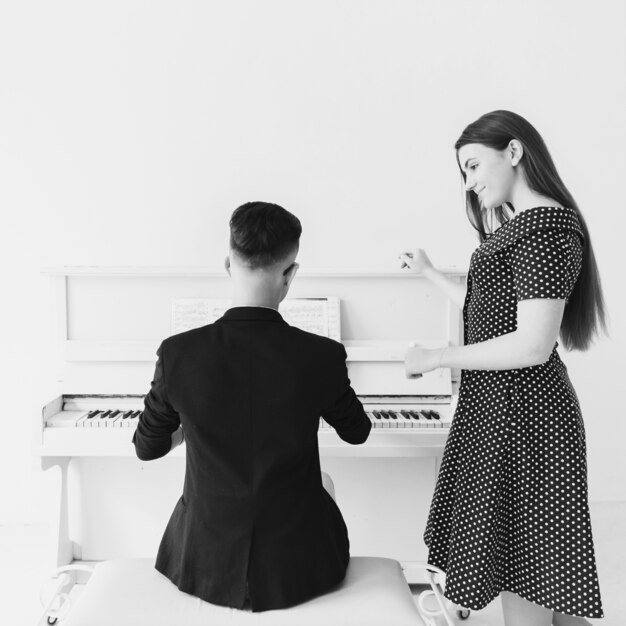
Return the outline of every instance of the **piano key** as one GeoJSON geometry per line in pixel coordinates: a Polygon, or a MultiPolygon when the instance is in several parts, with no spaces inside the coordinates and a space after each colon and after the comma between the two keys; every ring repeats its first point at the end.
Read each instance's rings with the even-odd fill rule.
{"type": "Polygon", "coordinates": [[[133,414],[133,410],[128,410],[123,412],[120,418],[116,420],[113,426],[119,428],[127,427],[129,418],[133,414]]]}
{"type": "Polygon", "coordinates": [[[400,424],[405,428],[414,428],[415,424],[413,420],[412,420],[409,415],[408,418],[406,415],[400,414],[398,418],[399,424],[400,424]]]}
{"type": "Polygon", "coordinates": [[[82,427],[92,427],[92,422],[97,416],[100,412],[99,410],[90,411],[85,417],[78,419],[77,426],[82,427]]]}
{"type": "Polygon", "coordinates": [[[87,418],[89,414],[85,413],[75,421],[74,426],[77,427],[84,427],[84,422],[87,418]]]}
{"type": "Polygon", "coordinates": [[[121,414],[123,413],[119,410],[114,410],[109,416],[105,424],[104,424],[106,428],[111,428],[115,427],[117,422],[121,419],[121,414]]]}
{"type": "Polygon", "coordinates": [[[103,412],[99,410],[98,409],[90,418],[89,415],[86,421],[85,419],[85,426],[89,428],[96,428],[98,427],[98,423],[100,419],[103,412]]]}
{"type": "Polygon", "coordinates": [[[388,427],[391,428],[397,428],[397,424],[393,417],[392,418],[392,413],[390,410],[386,410],[382,412],[385,418],[385,419],[389,420],[388,423],[388,427]]]}
{"type": "Polygon", "coordinates": [[[430,421],[421,411],[417,410],[410,410],[409,412],[413,420],[417,423],[418,427],[423,428],[427,428],[431,426],[430,421]]]}
{"type": "Polygon", "coordinates": [[[108,410],[101,413],[98,420],[97,421],[94,425],[99,428],[103,428],[107,427],[111,416],[113,411],[112,410],[108,410]]]}
{"type": "Polygon", "coordinates": [[[407,427],[407,420],[401,414],[398,410],[395,410],[391,412],[393,412],[395,416],[396,423],[398,428],[402,428],[411,427],[410,424],[410,420],[407,427]]]}
{"type": "Polygon", "coordinates": [[[411,417],[409,413],[405,410],[401,410],[400,413],[400,418],[398,419],[402,419],[405,428],[414,428],[419,426],[415,422],[411,417]]]}
{"type": "Polygon", "coordinates": [[[438,421],[435,416],[437,416],[435,412],[428,409],[429,410],[424,410],[425,417],[427,418],[431,427],[437,427],[438,425],[438,421]]]}
{"type": "Polygon", "coordinates": [[[429,428],[433,428],[433,422],[431,417],[429,413],[422,409],[418,410],[420,411],[416,411],[417,416],[418,414],[419,421],[422,427],[429,428]]]}
{"type": "Polygon", "coordinates": [[[380,417],[380,421],[377,425],[378,427],[383,428],[390,428],[389,417],[384,410],[378,410],[377,412],[380,417]]]}
{"type": "Polygon", "coordinates": [[[136,427],[137,422],[138,424],[138,419],[141,413],[141,411],[137,410],[133,412],[133,413],[129,419],[129,424],[128,422],[127,427],[132,428],[136,427]]]}

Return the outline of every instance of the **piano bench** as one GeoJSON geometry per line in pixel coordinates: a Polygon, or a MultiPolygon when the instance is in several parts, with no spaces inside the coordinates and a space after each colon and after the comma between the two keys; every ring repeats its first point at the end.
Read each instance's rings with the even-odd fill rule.
{"type": "Polygon", "coordinates": [[[107,561],[97,564],[86,586],[65,618],[58,621],[58,626],[304,626],[380,626],[386,624],[397,626],[418,626],[422,623],[414,600],[398,562],[390,559],[374,557],[353,557],[349,564],[346,577],[342,583],[330,592],[291,608],[254,613],[213,605],[180,591],[169,580],[154,569],[153,561],[149,559],[121,559],[107,561]]]}

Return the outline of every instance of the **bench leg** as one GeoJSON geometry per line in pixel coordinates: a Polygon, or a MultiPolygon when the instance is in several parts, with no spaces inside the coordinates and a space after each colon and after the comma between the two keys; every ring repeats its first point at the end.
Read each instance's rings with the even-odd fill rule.
{"type": "Polygon", "coordinates": [[[92,572],[93,568],[89,566],[76,564],[64,566],[57,569],[53,579],[55,583],[51,593],[49,588],[45,590],[46,583],[43,584],[40,592],[40,600],[44,609],[41,617],[36,626],[54,625],[59,618],[64,619],[71,609],[71,600],[69,596],[69,591],[74,583],[73,572],[82,571],[92,572]]]}
{"type": "MultiPolygon", "coordinates": [[[[438,626],[438,617],[443,617],[447,626],[455,626],[448,610],[455,610],[455,605],[444,597],[441,585],[437,577],[443,577],[444,573],[434,566],[428,565],[425,569],[425,576],[430,588],[422,592],[418,597],[417,602],[418,610],[426,626],[438,626]],[[426,607],[426,601],[434,596],[438,608],[434,610],[426,607]]],[[[457,607],[457,613],[461,619],[467,619],[470,611],[457,607]]]]}

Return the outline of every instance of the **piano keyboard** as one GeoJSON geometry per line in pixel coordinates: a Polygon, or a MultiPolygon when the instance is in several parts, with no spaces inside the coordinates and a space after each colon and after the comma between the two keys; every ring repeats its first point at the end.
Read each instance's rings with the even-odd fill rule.
{"type": "Polygon", "coordinates": [[[135,428],[143,408],[143,395],[130,395],[128,396],[64,396],[58,410],[45,419],[45,428],[62,428],[99,429],[105,428],[110,429],[135,428]],[[110,405],[103,409],[103,405],[110,405]]]}
{"type": "MultiPolygon", "coordinates": [[[[55,415],[46,421],[46,427],[105,428],[135,428],[141,413],[141,409],[131,408],[103,409],[91,409],[84,412],[76,410],[72,403],[65,403],[62,413],[55,415]]],[[[427,408],[384,406],[378,406],[366,408],[366,413],[374,429],[404,429],[445,428],[449,427],[449,420],[438,410],[427,408]]],[[[320,417],[320,430],[328,430],[333,428],[320,417]]]]}
{"type": "MultiPolygon", "coordinates": [[[[57,398],[43,408],[43,427],[38,445],[41,455],[54,457],[135,456],[131,435],[138,422],[143,406],[143,395],[64,395],[57,398]]],[[[450,398],[435,396],[413,397],[403,396],[389,397],[359,396],[373,427],[367,443],[362,446],[351,446],[342,441],[332,427],[321,418],[318,433],[320,453],[327,456],[432,456],[442,453],[452,417],[450,398]]],[[[175,456],[185,455],[184,446],[171,452],[175,456]]]]}
{"type": "Polygon", "coordinates": [[[135,428],[141,412],[140,410],[97,410],[97,409],[84,414],[75,421],[75,426],[81,428],[135,428]]]}
{"type": "MultiPolygon", "coordinates": [[[[407,429],[440,428],[449,428],[450,422],[437,410],[421,408],[398,408],[395,406],[386,406],[367,410],[366,413],[371,422],[374,429],[385,428],[407,429]]],[[[333,428],[320,418],[320,430],[327,430],[333,428]]]]}

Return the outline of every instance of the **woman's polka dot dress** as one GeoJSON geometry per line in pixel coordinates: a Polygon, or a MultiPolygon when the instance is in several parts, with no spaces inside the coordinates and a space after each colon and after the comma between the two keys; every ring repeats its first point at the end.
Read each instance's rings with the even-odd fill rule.
{"type": "MultiPolygon", "coordinates": [[[[603,615],[596,569],[588,506],[585,434],[579,404],[555,345],[547,363],[522,369],[493,371],[463,370],[458,403],[444,454],[425,533],[430,563],[446,572],[445,596],[461,606],[477,610],[483,608],[502,591],[510,591],[541,606],[570,615],[597,618],[603,615]]],[[[534,298],[568,299],[580,271],[582,258],[582,231],[574,210],[564,208],[540,207],[527,210],[503,225],[473,253],[468,278],[468,291],[463,312],[466,344],[481,342],[516,330],[516,302],[534,298]]]]}

